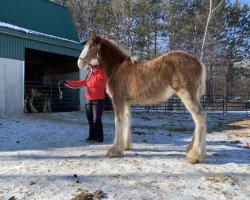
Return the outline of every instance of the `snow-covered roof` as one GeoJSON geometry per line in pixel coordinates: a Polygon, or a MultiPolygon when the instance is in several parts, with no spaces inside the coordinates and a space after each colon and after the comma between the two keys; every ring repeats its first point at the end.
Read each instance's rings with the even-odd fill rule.
{"type": "Polygon", "coordinates": [[[28,34],[30,34],[42,36],[50,38],[55,39],[71,42],[78,44],[80,43],[72,40],[71,40],[60,37],[58,37],[56,36],[43,33],[31,30],[17,26],[7,23],[3,22],[0,21],[0,27],[5,27],[11,29],[16,30],[27,33],[28,34]]]}

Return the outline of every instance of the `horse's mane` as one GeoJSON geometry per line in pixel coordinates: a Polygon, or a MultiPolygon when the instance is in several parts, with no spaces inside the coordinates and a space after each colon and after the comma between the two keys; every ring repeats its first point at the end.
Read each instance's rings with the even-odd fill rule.
{"type": "Polygon", "coordinates": [[[102,42],[108,46],[113,49],[113,51],[117,52],[120,56],[124,58],[124,60],[129,59],[130,59],[132,63],[134,63],[138,61],[137,57],[133,57],[125,51],[125,49],[121,46],[117,44],[114,40],[105,38],[102,38],[102,42]]]}

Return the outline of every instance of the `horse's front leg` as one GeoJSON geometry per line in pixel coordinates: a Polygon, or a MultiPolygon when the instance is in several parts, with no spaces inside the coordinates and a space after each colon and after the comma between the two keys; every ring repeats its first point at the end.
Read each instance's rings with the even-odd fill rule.
{"type": "Polygon", "coordinates": [[[27,113],[28,113],[27,107],[28,97],[25,97],[24,104],[24,112],[27,113]]]}
{"type": "Polygon", "coordinates": [[[34,107],[33,102],[34,97],[32,96],[29,100],[29,105],[32,113],[38,113],[38,110],[34,107]]]}
{"type": "Polygon", "coordinates": [[[122,156],[124,153],[124,138],[123,134],[125,125],[125,113],[124,106],[121,107],[121,106],[118,107],[114,105],[115,119],[115,138],[113,144],[113,146],[109,149],[107,153],[107,157],[112,158],[110,157],[115,157],[122,156]]]}

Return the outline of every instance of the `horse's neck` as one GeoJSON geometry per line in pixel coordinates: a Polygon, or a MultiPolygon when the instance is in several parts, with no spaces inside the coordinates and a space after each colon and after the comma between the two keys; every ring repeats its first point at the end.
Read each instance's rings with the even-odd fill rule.
{"type": "Polygon", "coordinates": [[[101,62],[101,64],[104,68],[105,73],[107,77],[108,78],[118,70],[120,65],[122,64],[120,63],[114,64],[113,62],[111,65],[111,63],[104,61],[105,62],[101,62]]]}
{"type": "Polygon", "coordinates": [[[121,52],[111,52],[104,49],[102,50],[104,51],[100,52],[101,56],[100,64],[103,66],[107,77],[110,77],[119,67],[125,60],[129,58],[130,57],[127,57],[121,53],[122,54],[118,54],[121,52]]]}
{"type": "Polygon", "coordinates": [[[105,73],[107,78],[109,78],[115,69],[116,67],[115,66],[111,66],[109,62],[106,62],[106,60],[101,60],[100,64],[102,65],[100,66],[103,66],[105,73]]]}

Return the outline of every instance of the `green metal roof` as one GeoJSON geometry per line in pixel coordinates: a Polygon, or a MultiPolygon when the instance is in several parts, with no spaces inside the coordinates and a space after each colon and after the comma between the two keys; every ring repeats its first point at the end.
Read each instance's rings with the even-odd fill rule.
{"type": "Polygon", "coordinates": [[[23,60],[25,59],[25,48],[33,49],[70,56],[78,57],[82,49],[82,45],[78,38],[70,15],[66,7],[54,3],[47,0],[0,0],[0,57],[23,60]]]}
{"type": "Polygon", "coordinates": [[[0,22],[2,22],[13,25],[19,27],[45,34],[74,41],[79,42],[79,39],[75,30],[72,20],[68,11],[66,7],[52,2],[48,0],[0,0],[0,22]]]}

